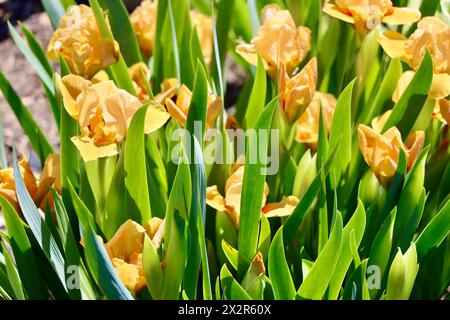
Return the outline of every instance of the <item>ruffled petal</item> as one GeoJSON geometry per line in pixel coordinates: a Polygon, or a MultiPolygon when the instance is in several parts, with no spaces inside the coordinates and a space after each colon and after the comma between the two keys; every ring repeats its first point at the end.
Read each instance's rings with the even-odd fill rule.
{"type": "Polygon", "coordinates": [[[443,73],[439,74],[434,74],[432,84],[429,95],[431,99],[442,99],[448,97],[450,94],[450,75],[446,73],[443,73]]]}
{"type": "Polygon", "coordinates": [[[408,59],[408,55],[405,50],[405,45],[408,40],[401,34],[397,32],[393,31],[386,31],[378,37],[378,41],[387,55],[394,59],[406,60],[408,59]]]}
{"type": "Polygon", "coordinates": [[[128,220],[122,224],[111,239],[105,246],[105,248],[109,255],[111,259],[116,258],[122,259],[128,261],[136,253],[140,253],[142,252],[144,236],[146,232],[145,228],[138,224],[132,220],[128,220]]]}
{"type": "Polygon", "coordinates": [[[166,99],[166,106],[168,111],[170,115],[171,116],[175,119],[184,127],[186,124],[187,119],[187,115],[170,99],[166,99]]]}
{"type": "Polygon", "coordinates": [[[161,104],[150,104],[147,110],[145,121],[145,126],[144,130],[146,134],[148,134],[154,132],[160,128],[165,125],[170,118],[170,115],[166,110],[161,104]]]}
{"type": "Polygon", "coordinates": [[[392,98],[393,102],[397,103],[400,99],[411,82],[415,75],[414,71],[409,70],[403,73],[398,81],[397,86],[393,94],[392,98]]]}
{"type": "Polygon", "coordinates": [[[97,146],[91,139],[83,137],[82,138],[78,137],[74,137],[71,139],[79,151],[81,156],[85,162],[93,161],[99,159],[99,158],[110,157],[118,154],[117,145],[113,143],[102,146],[97,146]]]}
{"type": "Polygon", "coordinates": [[[218,211],[222,212],[226,212],[227,210],[224,197],[220,194],[217,188],[217,186],[212,186],[207,188],[206,193],[206,203],[210,206],[218,211]]]}
{"type": "Polygon", "coordinates": [[[236,48],[236,52],[246,60],[249,64],[256,65],[258,64],[258,54],[256,53],[255,46],[252,44],[239,44],[236,48]]]}
{"type": "Polygon", "coordinates": [[[400,7],[402,8],[396,7],[392,7],[391,12],[390,14],[386,15],[382,18],[382,22],[389,24],[400,25],[404,24],[413,23],[419,21],[421,17],[421,12],[418,10],[410,8],[400,7]]]}
{"type": "Polygon", "coordinates": [[[327,2],[324,5],[323,10],[324,12],[333,17],[346,22],[349,23],[354,24],[355,22],[354,18],[351,16],[346,14],[339,9],[339,7],[334,4],[327,2]]]}
{"type": "Polygon", "coordinates": [[[277,203],[270,203],[265,206],[262,210],[263,214],[267,217],[269,218],[276,217],[285,217],[291,215],[294,210],[298,204],[299,203],[299,199],[297,197],[293,196],[289,196],[287,197],[286,197],[281,201],[277,203]]]}

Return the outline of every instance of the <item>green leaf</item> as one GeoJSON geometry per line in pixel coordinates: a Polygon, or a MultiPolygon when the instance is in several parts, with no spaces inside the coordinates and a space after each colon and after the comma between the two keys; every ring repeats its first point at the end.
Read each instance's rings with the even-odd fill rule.
{"type": "Polygon", "coordinates": [[[343,230],[342,241],[342,245],[333,275],[330,281],[330,284],[327,295],[329,300],[334,300],[338,299],[341,286],[347,273],[349,267],[353,258],[350,245],[351,245],[350,236],[353,229],[357,248],[358,247],[362,239],[364,233],[366,221],[364,206],[361,201],[358,201],[358,206],[355,212],[343,230]]]}
{"type": "MultiPolygon", "coordinates": [[[[203,70],[208,70],[208,68],[205,61],[201,47],[201,45],[196,27],[195,26],[192,30],[189,45],[190,52],[189,53],[191,56],[191,69],[193,73],[197,68],[198,70],[198,63],[202,64],[203,70]]],[[[210,75],[206,74],[206,78],[210,75]]]]}
{"type": "Polygon", "coordinates": [[[15,114],[21,126],[38,156],[43,165],[48,155],[54,152],[51,145],[27,108],[23,104],[20,98],[2,72],[0,70],[0,90],[2,91],[4,98],[8,103],[15,114]]]}
{"type": "Polygon", "coordinates": [[[51,76],[47,71],[46,66],[41,64],[39,57],[36,56],[34,52],[30,49],[22,38],[17,32],[10,22],[8,22],[8,27],[12,38],[19,49],[25,57],[32,65],[38,74],[41,80],[48,89],[54,94],[54,88],[51,76]]]}
{"type": "MultiPolygon", "coordinates": [[[[204,134],[206,127],[206,115],[208,95],[208,84],[205,71],[200,61],[197,61],[197,68],[196,75],[194,83],[194,87],[191,102],[189,108],[189,112],[187,117],[186,128],[191,134],[196,137],[200,144],[203,145],[203,140],[204,134]],[[201,128],[196,128],[200,124],[201,124],[201,128]],[[199,129],[201,129],[200,133],[199,129]]],[[[192,150],[192,144],[191,147],[192,150]]]]}
{"type": "MultiPolygon", "coordinates": [[[[186,265],[186,261],[188,260],[187,243],[187,228],[185,219],[179,211],[174,211],[171,221],[169,237],[164,237],[166,240],[167,251],[166,260],[166,266],[164,270],[164,280],[163,295],[162,299],[167,300],[173,300],[178,299],[181,290],[181,286],[184,276],[184,269],[186,265]]],[[[168,220],[166,220],[166,228],[167,224],[168,220]]]]}
{"type": "Polygon", "coordinates": [[[52,66],[47,58],[45,51],[43,49],[33,33],[29,30],[25,24],[19,22],[20,27],[27,41],[29,48],[34,55],[40,63],[50,77],[52,76],[53,72],[52,66]]]}
{"type": "Polygon", "coordinates": [[[255,36],[260,26],[259,15],[256,0],[248,0],[247,2],[249,15],[250,17],[250,22],[252,29],[253,36],[255,36]]]}
{"type": "Polygon", "coordinates": [[[151,218],[151,211],[149,193],[147,183],[147,179],[145,155],[145,139],[144,130],[145,118],[147,113],[148,105],[144,105],[134,115],[127,133],[127,138],[125,144],[125,184],[127,192],[127,212],[130,216],[135,218],[141,224],[148,222],[151,218]]]}
{"type": "MultiPolygon", "coordinates": [[[[213,48],[214,46],[211,68],[211,77],[217,89],[220,88],[219,95],[223,96],[224,92],[223,80],[225,61],[227,55],[229,34],[236,0],[220,0],[217,5],[217,14],[212,10],[213,28],[213,41],[214,39],[213,48]]],[[[213,10],[214,6],[212,6],[213,10]]]]}
{"type": "MultiPolygon", "coordinates": [[[[190,289],[189,283],[192,287],[196,287],[197,281],[196,281],[200,266],[200,259],[201,261],[202,269],[203,299],[208,300],[212,299],[211,285],[209,275],[209,267],[206,246],[205,230],[206,218],[206,179],[204,163],[200,144],[195,136],[192,136],[193,150],[193,162],[190,166],[192,180],[192,199],[189,216],[190,245],[189,250],[189,259],[187,263],[185,285],[186,289],[190,289]],[[198,257],[200,250],[200,257],[198,257]]],[[[195,290],[186,290],[187,296],[194,296],[195,290]]]]}
{"type": "MultiPolygon", "coordinates": [[[[374,240],[370,250],[369,259],[368,265],[373,266],[371,265],[378,266],[380,271],[380,275],[381,279],[385,278],[386,269],[387,269],[389,261],[392,248],[392,243],[394,224],[396,217],[397,212],[397,208],[395,207],[386,219],[377,233],[374,240]]],[[[370,290],[371,296],[375,296],[379,290],[375,289],[374,290],[370,290]]]]}
{"type": "MultiPolygon", "coordinates": [[[[266,163],[268,143],[268,134],[263,137],[259,134],[255,141],[251,139],[247,139],[247,147],[241,199],[240,218],[240,225],[238,237],[238,245],[240,253],[249,260],[253,259],[256,253],[258,242],[258,234],[262,200],[264,189],[265,178],[266,178],[264,163],[266,163]],[[252,159],[256,154],[258,159],[252,159]]],[[[256,131],[263,130],[270,130],[275,108],[277,108],[278,98],[272,100],[260,115],[255,125],[256,131]]],[[[243,274],[247,269],[249,265],[243,265],[238,269],[243,274]]]]}
{"type": "MultiPolygon", "coordinates": [[[[79,271],[81,295],[81,298],[91,300],[97,299],[97,297],[91,284],[90,279],[86,272],[84,264],[80,257],[80,253],[78,249],[78,245],[71,226],[69,217],[61,197],[53,188],[51,192],[54,205],[54,209],[58,224],[58,233],[62,242],[63,249],[66,260],[66,268],[70,266],[77,266],[79,271]]],[[[78,296],[76,296],[77,300],[78,296]]]]}
{"type": "Polygon", "coordinates": [[[366,279],[366,273],[368,261],[366,260],[359,265],[356,269],[349,277],[346,283],[343,294],[343,300],[370,300],[369,292],[366,279]]]}
{"type": "Polygon", "coordinates": [[[437,248],[447,237],[450,231],[450,201],[447,201],[446,203],[426,226],[417,239],[416,242],[417,251],[419,262],[423,261],[433,249],[437,248]]]}
{"type": "Polygon", "coordinates": [[[162,289],[163,291],[164,276],[163,272],[161,268],[161,263],[159,258],[158,253],[153,243],[147,235],[145,235],[143,253],[143,266],[147,283],[147,286],[151,294],[154,299],[161,299],[163,294],[162,289]]]}
{"type": "Polygon", "coordinates": [[[168,187],[167,183],[166,170],[161,152],[151,136],[146,136],[146,158],[148,182],[149,187],[150,202],[152,215],[163,218],[167,208],[168,196],[168,187]]]}
{"type": "Polygon", "coordinates": [[[132,300],[132,296],[124,286],[114,270],[103,244],[99,242],[93,228],[93,222],[92,215],[76,193],[69,181],[69,187],[71,194],[74,208],[77,213],[84,232],[85,248],[85,253],[88,266],[97,284],[108,299],[115,300],[132,300]]]}
{"type": "Polygon", "coordinates": [[[21,281],[25,289],[28,298],[33,300],[38,299],[46,299],[48,295],[46,290],[40,278],[35,275],[37,269],[35,261],[36,257],[33,252],[31,245],[22,222],[17,213],[10,203],[2,196],[0,196],[0,206],[1,206],[9,236],[11,246],[21,281]]]}
{"type": "Polygon", "coordinates": [[[61,19],[64,15],[65,13],[65,9],[60,0],[41,0],[42,3],[44,7],[50,18],[53,28],[56,29],[59,25],[59,23],[61,19]]]}
{"type": "Polygon", "coordinates": [[[297,293],[297,298],[302,299],[308,299],[317,300],[322,299],[326,291],[333,276],[337,261],[340,254],[343,235],[342,217],[338,211],[337,213],[333,228],[330,235],[330,238],[318,257],[299,289],[297,293]]]}
{"type": "Polygon", "coordinates": [[[119,44],[121,52],[128,66],[135,64],[143,60],[142,58],[137,38],[130,21],[130,18],[127,9],[122,1],[112,0],[100,0],[100,3],[104,9],[108,11],[108,17],[110,22],[113,35],[119,44]]]}
{"type": "Polygon", "coordinates": [[[352,99],[353,91],[356,80],[355,78],[344,90],[338,99],[333,119],[330,135],[329,143],[330,149],[335,148],[340,140],[339,149],[336,156],[336,159],[331,169],[335,173],[336,183],[340,180],[341,175],[346,171],[350,163],[352,154],[351,150],[352,142],[352,125],[351,121],[352,99]]]}
{"type": "MultiPolygon", "coordinates": [[[[191,212],[192,196],[192,188],[190,171],[186,156],[183,150],[182,151],[172,189],[170,193],[168,205],[165,220],[165,227],[164,231],[165,247],[167,247],[167,253],[170,254],[171,263],[170,272],[166,267],[165,273],[165,277],[164,290],[163,299],[177,299],[180,291],[181,282],[185,279],[187,256],[191,254],[188,250],[188,237],[186,225],[191,212]],[[177,234],[172,235],[173,231],[177,234]]],[[[167,256],[167,267],[169,264],[169,256],[167,256]]],[[[194,277],[193,273],[188,276],[194,277]]],[[[198,221],[194,219],[194,224],[198,221]]],[[[186,284],[183,289],[187,289],[186,284]]],[[[193,290],[190,285],[189,290],[193,290]]],[[[183,146],[181,141],[179,145],[183,146]]],[[[191,239],[194,241],[199,239],[191,239]]]]}
{"type": "Polygon", "coordinates": [[[425,165],[429,149],[428,147],[423,150],[407,178],[399,199],[397,207],[397,213],[394,227],[393,240],[393,245],[395,246],[400,245],[403,250],[406,250],[409,244],[401,241],[407,231],[408,225],[414,218],[414,206],[412,209],[411,204],[417,204],[422,193],[425,175],[425,165]]]}
{"type": "Polygon", "coordinates": [[[247,129],[252,129],[255,125],[258,117],[261,113],[264,108],[265,104],[266,94],[266,72],[261,58],[258,58],[258,65],[252,91],[249,99],[248,104],[245,120],[245,124],[247,129]]]}
{"type": "Polygon", "coordinates": [[[4,127],[4,116],[3,109],[4,108],[0,109],[0,164],[2,169],[7,168],[8,166],[6,152],[5,146],[4,127]]]}
{"type": "MultiPolygon", "coordinates": [[[[61,93],[59,88],[59,84],[61,80],[59,76],[55,75],[56,100],[60,107],[61,112],[60,127],[60,165],[61,179],[62,197],[75,235],[77,235],[78,225],[76,214],[73,209],[68,183],[69,180],[77,190],[80,185],[80,154],[76,146],[72,143],[71,138],[78,135],[78,126],[77,121],[72,118],[68,113],[63,104],[61,93]]],[[[61,76],[69,75],[70,71],[64,59],[60,56],[61,76]]]]}
{"type": "Polygon", "coordinates": [[[220,280],[222,285],[224,298],[230,300],[251,300],[251,298],[238,282],[237,282],[228,269],[226,265],[223,265],[220,274],[220,280]]]}
{"type": "Polygon", "coordinates": [[[221,245],[223,251],[228,261],[235,270],[238,270],[238,264],[240,259],[245,259],[248,264],[250,264],[250,260],[246,259],[246,258],[239,254],[239,251],[232,247],[232,245],[228,243],[224,240],[222,240],[221,245]]]}
{"type": "Polygon", "coordinates": [[[131,217],[136,219],[137,215],[132,214],[134,213],[127,214],[127,191],[125,185],[124,153],[119,155],[119,159],[115,165],[114,171],[108,193],[106,199],[106,216],[102,230],[107,240],[110,240],[114,235],[118,229],[125,221],[131,217]]]}
{"type": "Polygon", "coordinates": [[[414,77],[408,86],[400,99],[396,104],[392,110],[392,112],[383,129],[383,132],[394,126],[398,128],[402,136],[405,140],[409,135],[417,119],[420,114],[428,96],[433,78],[433,62],[430,53],[427,51],[422,62],[417,71],[414,77]]]}
{"type": "Polygon", "coordinates": [[[5,259],[6,272],[15,296],[15,300],[25,300],[25,296],[23,291],[22,286],[18,272],[15,266],[9,253],[4,244],[0,241],[3,252],[5,259]]]}
{"type": "Polygon", "coordinates": [[[43,251],[50,264],[55,271],[64,289],[67,291],[65,277],[65,262],[57,243],[49,228],[43,219],[32,199],[26,187],[19,169],[15,152],[13,152],[14,172],[15,187],[18,200],[22,213],[39,245],[43,251]]]}
{"type": "Polygon", "coordinates": [[[387,69],[376,95],[369,107],[362,108],[361,114],[358,123],[368,124],[375,116],[380,115],[386,102],[390,101],[395,90],[399,79],[402,74],[402,66],[400,61],[393,59],[389,64],[388,69],[387,69]]]}
{"type": "Polygon", "coordinates": [[[391,265],[389,273],[387,286],[385,300],[407,300],[411,293],[419,268],[417,261],[417,254],[415,245],[413,242],[404,255],[399,247],[398,251],[391,265]]]}
{"type": "Polygon", "coordinates": [[[296,292],[293,280],[291,275],[289,269],[286,259],[283,242],[283,229],[281,226],[274,238],[270,247],[269,254],[268,266],[269,270],[269,274],[271,281],[275,299],[280,300],[290,300],[294,299],[296,292]]]}
{"type": "Polygon", "coordinates": [[[262,254],[265,261],[266,261],[269,253],[271,241],[271,233],[270,224],[268,218],[263,214],[261,215],[260,226],[260,230],[258,243],[258,247],[257,251],[262,253],[260,254],[262,254]]]}
{"type": "Polygon", "coordinates": [[[338,143],[334,148],[330,154],[326,163],[323,169],[323,174],[320,170],[306,191],[298,204],[292,213],[288,218],[284,224],[284,243],[289,244],[293,241],[297,230],[304,218],[308,213],[310,208],[316,197],[322,185],[322,179],[328,175],[328,173],[333,163],[339,147],[340,143],[338,143]]]}
{"type": "MultiPolygon", "coordinates": [[[[135,89],[130,75],[126,64],[122,54],[120,54],[117,63],[107,68],[109,68],[118,87],[123,89],[127,91],[132,95],[136,95],[135,89]]],[[[114,40],[113,34],[108,25],[107,21],[101,8],[97,0],[89,0],[90,5],[95,17],[98,26],[100,30],[101,34],[104,39],[114,40]]]]}

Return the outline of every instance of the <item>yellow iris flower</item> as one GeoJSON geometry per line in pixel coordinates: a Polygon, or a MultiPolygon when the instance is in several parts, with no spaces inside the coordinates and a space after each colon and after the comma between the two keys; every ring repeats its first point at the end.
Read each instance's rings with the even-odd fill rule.
{"type": "Polygon", "coordinates": [[[281,66],[278,85],[279,89],[281,106],[286,116],[287,121],[290,123],[296,122],[304,112],[313,99],[315,93],[317,80],[317,61],[314,57],[300,72],[291,78],[289,76],[285,69],[284,65],[281,66]]]}
{"type": "MultiPolygon", "coordinates": [[[[156,31],[157,1],[149,0],[144,0],[135,10],[131,15],[130,18],[133,28],[137,36],[140,47],[144,54],[148,56],[152,56],[154,46],[156,31]]],[[[206,64],[210,66],[213,49],[213,41],[212,18],[191,10],[190,16],[193,27],[196,27],[199,38],[201,48],[206,64]]]]}
{"type": "MultiPolygon", "coordinates": [[[[243,161],[238,161],[233,168],[234,171],[226,181],[225,190],[225,197],[221,195],[216,185],[207,188],[206,195],[206,203],[213,208],[221,212],[225,212],[233,224],[236,230],[239,230],[241,197],[244,172],[244,166],[240,163],[243,161]]],[[[267,217],[281,217],[288,216],[293,212],[299,201],[298,197],[292,196],[285,197],[281,202],[266,204],[269,188],[267,183],[265,182],[263,199],[261,204],[262,212],[267,217]]]]}
{"type": "Polygon", "coordinates": [[[256,37],[252,39],[251,44],[240,44],[235,50],[250,64],[257,65],[258,61],[258,55],[262,58],[265,68],[271,77],[275,78],[280,65],[284,66],[286,72],[289,76],[300,63],[304,60],[311,48],[311,33],[309,29],[305,27],[297,27],[289,11],[280,9],[276,4],[266,6],[263,10],[262,19],[262,24],[256,37]]]}
{"type": "Polygon", "coordinates": [[[429,95],[431,99],[441,99],[450,95],[450,28],[437,17],[424,17],[418,24],[417,30],[408,38],[396,32],[392,31],[386,32],[380,36],[379,41],[385,52],[393,59],[399,59],[409,64],[413,71],[408,71],[403,74],[399,81],[396,93],[394,95],[394,100],[398,100],[414,76],[423,59],[427,49],[428,49],[431,55],[433,62],[434,73],[432,85],[429,95]]]}
{"type": "Polygon", "coordinates": [[[105,67],[117,62],[119,55],[119,44],[113,40],[103,38],[95,19],[92,9],[84,5],[79,6],[71,6],[62,18],[59,26],[52,37],[48,46],[47,53],[49,57],[54,60],[59,60],[59,56],[63,57],[67,63],[72,73],[82,76],[89,79],[99,71],[105,67]]]}
{"type": "Polygon", "coordinates": [[[349,23],[353,24],[358,31],[362,33],[366,33],[375,28],[382,23],[397,25],[412,23],[418,21],[422,15],[419,10],[408,8],[395,8],[390,0],[335,0],[333,4],[328,0],[324,3],[323,11],[331,16],[349,23]]]}
{"type": "Polygon", "coordinates": [[[413,132],[404,144],[399,130],[394,126],[382,134],[378,130],[384,127],[384,123],[387,119],[386,114],[385,116],[374,120],[373,128],[363,125],[358,126],[359,141],[362,154],[366,162],[371,168],[382,185],[388,187],[395,174],[399,162],[400,149],[403,149],[406,154],[407,160],[407,168],[408,172],[412,168],[420,153],[423,147],[426,134],[422,131],[413,132]]]}
{"type": "Polygon", "coordinates": [[[117,274],[126,288],[136,295],[145,287],[146,283],[142,262],[142,257],[144,238],[146,233],[152,240],[157,250],[161,245],[164,228],[164,221],[158,218],[152,218],[149,222],[142,226],[132,220],[128,220],[118,229],[116,233],[109,242],[105,244],[105,248],[108,254],[114,268],[117,274]]]}
{"type": "MultiPolygon", "coordinates": [[[[79,122],[81,135],[77,137],[73,137],[72,141],[78,149],[85,162],[95,160],[99,158],[113,156],[118,153],[118,146],[125,138],[132,118],[135,113],[142,105],[139,99],[125,91],[116,87],[113,81],[105,81],[95,84],[76,75],[69,75],[57,80],[59,89],[63,98],[64,107],[70,116],[79,122]]],[[[148,109],[145,121],[145,133],[147,134],[155,131],[164,125],[169,120],[170,116],[161,104],[151,104],[148,109]]]]}
{"type": "MultiPolygon", "coordinates": [[[[175,101],[173,101],[173,97],[166,97],[165,102],[167,109],[171,116],[175,119],[184,127],[186,124],[187,119],[192,98],[192,93],[187,86],[183,85],[179,88],[175,101]]],[[[222,110],[222,98],[209,93],[207,101],[207,120],[206,127],[211,128],[215,127],[216,121],[222,110]]],[[[172,82],[172,86],[176,85],[176,82],[172,82]]]]}
{"type": "MultiPolygon", "coordinates": [[[[36,178],[30,166],[23,155],[18,163],[19,169],[25,185],[29,193],[38,208],[45,209],[48,202],[52,206],[51,198],[49,193],[52,186],[59,192],[61,192],[60,167],[60,157],[56,154],[52,154],[47,159],[38,181],[36,178]]],[[[1,170],[0,171],[0,195],[7,199],[20,213],[20,208],[15,189],[14,168],[6,168],[1,170]]]]}
{"type": "Polygon", "coordinates": [[[322,109],[322,114],[326,129],[328,134],[330,132],[333,120],[334,113],[337,102],[334,96],[326,93],[316,92],[311,103],[302,115],[297,122],[296,135],[296,141],[309,145],[314,150],[316,150],[318,141],[320,120],[320,112],[322,109]]]}

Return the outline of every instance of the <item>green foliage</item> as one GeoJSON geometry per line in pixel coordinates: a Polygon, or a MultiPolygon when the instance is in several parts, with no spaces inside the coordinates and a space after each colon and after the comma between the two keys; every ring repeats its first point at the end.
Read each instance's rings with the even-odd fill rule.
{"type": "MultiPolygon", "coordinates": [[[[11,107],[41,164],[40,176],[31,160],[34,177],[20,164],[14,151],[9,171],[3,131],[0,135],[1,178],[0,205],[6,224],[6,232],[0,232],[0,299],[110,299],[114,300],[155,299],[318,300],[441,299],[446,293],[449,278],[450,180],[449,125],[442,120],[436,102],[429,93],[436,85],[436,50],[426,50],[418,68],[387,56],[377,42],[384,27],[365,33],[322,12],[322,1],[260,0],[179,0],[159,1],[155,9],[153,53],[145,57],[123,1],[89,0],[101,37],[118,42],[120,49],[118,61],[103,70],[121,91],[94,100],[86,93],[98,79],[68,90],[75,102],[72,106],[61,98],[61,78],[70,74],[67,62],[61,56],[56,73],[39,41],[25,25],[20,24],[22,35],[9,24],[11,38],[39,76],[59,131],[59,151],[53,147],[11,84],[0,70],[0,89],[4,101],[11,107]],[[255,57],[245,60],[235,49],[245,41],[247,51],[267,18],[262,16],[263,7],[274,3],[291,15],[296,25],[310,28],[311,45],[302,62],[295,60],[287,87],[283,92],[279,66],[292,56],[280,50],[296,50],[285,33],[264,38],[255,57]],[[84,163],[72,137],[79,137],[93,149],[113,145],[114,155],[84,163]],[[154,133],[144,134],[149,107],[159,107],[171,113],[172,119],[154,133]],[[360,125],[377,127],[375,117],[391,112],[366,144],[370,150],[363,156],[361,150],[365,142],[358,130],[360,125]],[[286,122],[283,112],[306,102],[310,104],[299,125],[286,122]],[[391,100],[403,72],[414,71],[414,76],[396,103],[391,100]],[[143,84],[131,78],[128,67],[141,61],[149,66],[151,73],[142,75],[143,84]],[[309,59],[318,58],[318,75],[296,76],[309,59]],[[414,131],[424,131],[425,141],[410,151],[414,131]],[[43,169],[49,155],[60,152],[60,165],[43,169]],[[210,25],[194,24],[192,10],[197,10],[210,25]],[[395,126],[402,141],[380,136],[395,126]],[[240,146],[232,127],[242,127],[244,144],[240,146]],[[180,87],[166,88],[169,77],[178,80],[180,87]],[[138,235],[120,228],[130,222],[138,235]],[[207,152],[215,146],[212,164],[207,152]],[[245,162],[237,165],[238,156],[245,156],[245,162]],[[276,164],[275,175],[267,169],[276,164]]],[[[68,7],[76,4],[72,0],[42,1],[55,30],[68,7]]],[[[448,14],[437,1],[417,1],[423,16],[434,15],[448,21],[448,14]]],[[[417,29],[417,22],[397,30],[407,37],[417,29]]],[[[408,1],[395,1],[397,7],[408,1]]]]}

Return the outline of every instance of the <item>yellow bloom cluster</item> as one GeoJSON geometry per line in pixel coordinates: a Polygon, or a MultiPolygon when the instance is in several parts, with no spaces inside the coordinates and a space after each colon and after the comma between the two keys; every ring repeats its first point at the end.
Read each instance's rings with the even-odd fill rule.
{"type": "MultiPolygon", "coordinates": [[[[56,154],[52,154],[47,159],[41,173],[39,180],[37,180],[29,164],[23,154],[18,164],[19,169],[25,185],[30,195],[38,208],[45,209],[48,202],[52,206],[51,198],[49,193],[52,186],[61,194],[60,163],[60,157],[56,154]]],[[[9,201],[19,213],[20,209],[15,189],[14,168],[6,168],[1,170],[0,171],[0,195],[9,201]]]]}
{"type": "MultiPolygon", "coordinates": [[[[135,10],[130,17],[133,28],[136,34],[142,51],[148,56],[152,55],[154,46],[156,30],[157,4],[158,5],[157,1],[149,0],[144,0],[135,10]]],[[[192,24],[196,29],[199,37],[201,49],[207,65],[210,65],[213,51],[213,41],[212,18],[191,10],[190,16],[192,24]]]]}
{"type": "Polygon", "coordinates": [[[335,108],[337,103],[336,99],[333,95],[319,92],[316,92],[311,103],[302,115],[297,122],[296,135],[296,141],[307,144],[313,149],[317,149],[320,120],[320,114],[321,110],[327,133],[330,132],[333,120],[335,108]]]}
{"type": "Polygon", "coordinates": [[[102,36],[91,8],[84,5],[70,7],[67,12],[62,18],[59,27],[55,32],[48,46],[47,53],[50,58],[58,61],[60,56],[65,59],[72,73],[82,76],[89,79],[106,66],[117,63],[119,55],[119,44],[113,40],[106,39],[102,36]]]}
{"type": "Polygon", "coordinates": [[[332,3],[326,0],[323,11],[331,16],[349,23],[353,24],[358,31],[362,33],[366,33],[376,28],[381,22],[389,24],[399,25],[416,22],[420,19],[421,15],[420,11],[408,8],[398,8],[393,6],[392,1],[388,0],[336,0],[332,3]]]}
{"type": "Polygon", "coordinates": [[[116,233],[109,242],[104,245],[115,270],[125,287],[133,293],[137,294],[145,287],[146,283],[142,261],[143,246],[145,234],[153,241],[155,248],[159,248],[162,242],[164,230],[165,221],[158,218],[152,218],[149,222],[142,226],[132,220],[128,220],[118,229],[116,233]]]}
{"type": "Polygon", "coordinates": [[[291,75],[295,68],[304,60],[311,48],[311,33],[309,29],[305,27],[297,27],[289,11],[280,9],[276,4],[266,6],[263,10],[262,19],[262,24],[256,37],[252,39],[251,44],[239,44],[236,50],[246,61],[257,66],[258,59],[258,55],[262,58],[266,69],[271,77],[275,78],[280,65],[284,66],[286,72],[291,75]]]}
{"type": "Polygon", "coordinates": [[[372,128],[362,124],[358,128],[359,139],[362,154],[366,162],[374,172],[381,184],[386,187],[390,184],[395,174],[398,164],[401,148],[405,152],[407,159],[407,170],[410,170],[417,159],[423,147],[426,134],[422,131],[413,132],[404,144],[399,130],[394,126],[381,135],[380,130],[384,125],[388,117],[385,115],[380,118],[373,119],[372,128]]]}
{"type": "Polygon", "coordinates": [[[379,42],[385,51],[392,59],[399,59],[409,64],[413,71],[408,71],[403,74],[401,78],[396,92],[394,95],[394,100],[398,100],[414,76],[415,72],[421,63],[428,48],[433,61],[434,75],[432,85],[430,92],[430,98],[435,99],[441,99],[450,95],[450,28],[438,18],[434,17],[424,17],[418,24],[417,30],[408,38],[394,31],[388,31],[379,37],[379,42]]]}
{"type": "MultiPolygon", "coordinates": [[[[69,75],[57,81],[63,100],[65,108],[69,115],[80,123],[81,136],[71,138],[85,162],[100,158],[112,156],[118,154],[118,145],[125,139],[132,117],[141,106],[140,100],[125,91],[116,87],[113,81],[105,81],[95,84],[79,76],[69,75]]],[[[168,120],[170,116],[162,105],[156,104],[151,104],[148,109],[145,121],[145,133],[151,133],[163,126],[168,120]]]]}
{"type": "MultiPolygon", "coordinates": [[[[244,172],[243,158],[241,156],[233,167],[233,171],[228,179],[227,179],[225,187],[225,197],[222,196],[218,190],[218,186],[216,185],[207,188],[206,195],[206,203],[213,208],[221,212],[225,212],[233,224],[236,230],[239,230],[241,197],[244,172]]],[[[272,203],[266,204],[269,188],[265,182],[263,199],[261,206],[262,210],[261,212],[268,217],[281,217],[288,216],[293,212],[299,201],[298,197],[292,196],[285,197],[280,203],[272,203]]]]}

